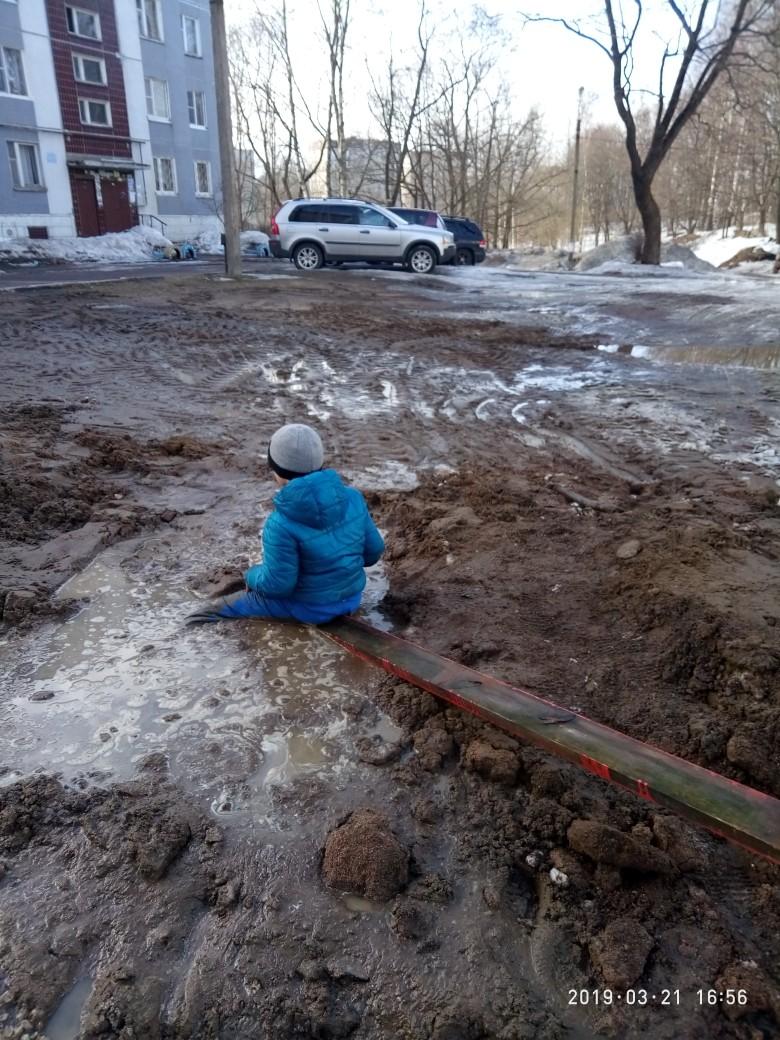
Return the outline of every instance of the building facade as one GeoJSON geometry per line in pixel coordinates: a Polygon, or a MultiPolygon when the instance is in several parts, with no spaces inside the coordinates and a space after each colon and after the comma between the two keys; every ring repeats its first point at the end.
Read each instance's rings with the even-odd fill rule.
{"type": "Polygon", "coordinates": [[[219,156],[208,0],[0,0],[0,236],[89,236],[127,229],[139,223],[151,224],[176,241],[219,229],[219,156]]]}

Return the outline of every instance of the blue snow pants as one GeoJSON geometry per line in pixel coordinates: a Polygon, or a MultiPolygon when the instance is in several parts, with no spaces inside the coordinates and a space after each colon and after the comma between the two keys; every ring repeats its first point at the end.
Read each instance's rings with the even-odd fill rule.
{"type": "Polygon", "coordinates": [[[360,606],[362,592],[336,603],[324,604],[310,604],[287,599],[272,598],[250,590],[233,594],[203,605],[200,609],[189,615],[187,619],[190,623],[242,618],[262,618],[284,620],[292,620],[307,624],[323,624],[339,616],[353,612],[360,606]]]}

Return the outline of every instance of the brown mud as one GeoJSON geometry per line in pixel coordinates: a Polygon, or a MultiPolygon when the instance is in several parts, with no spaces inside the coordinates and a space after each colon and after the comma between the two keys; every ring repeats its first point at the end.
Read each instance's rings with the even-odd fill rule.
{"type": "MultiPolygon", "coordinates": [[[[20,677],[37,632],[66,632],[80,606],[52,594],[109,545],[121,553],[121,572],[206,593],[241,566],[265,479],[262,449],[275,426],[294,419],[320,424],[334,465],[355,476],[387,536],[389,590],[381,610],[396,631],[445,654],[764,791],[780,796],[780,522],[776,485],[765,467],[684,444],[668,418],[673,404],[738,448],[747,428],[771,428],[757,405],[773,391],[743,383],[717,393],[706,374],[648,373],[623,356],[596,370],[591,342],[503,324],[441,315],[443,292],[423,293],[396,279],[357,280],[330,274],[235,286],[215,280],[115,285],[6,298],[0,324],[9,379],[1,391],[0,582],[9,673],[20,677]],[[517,370],[558,377],[563,381],[522,396],[517,370]]],[[[52,742],[51,768],[25,775],[12,743],[0,742],[0,767],[14,781],[0,788],[0,1037],[56,1040],[233,1040],[352,1037],[358,1040],[557,1040],[564,1037],[771,1038],[780,1031],[780,892],[777,869],[403,684],[362,668],[347,702],[339,772],[307,772],[268,789],[268,818],[253,821],[215,812],[201,780],[205,766],[249,784],[253,771],[224,736],[187,730],[190,777],[177,756],[176,739],[134,761],[134,775],[72,773],[52,742]]],[[[231,665],[218,679],[194,679],[215,716],[262,671],[250,622],[220,636],[231,665]]],[[[306,688],[270,713],[303,724],[317,717],[316,690],[306,688]]],[[[183,639],[174,633],[143,646],[149,660],[183,639]]],[[[61,696],[58,689],[33,718],[42,733],[61,696]]],[[[8,682],[0,693],[12,729],[18,691],[8,682]]],[[[289,643],[302,653],[316,644],[294,627],[289,643]]]]}

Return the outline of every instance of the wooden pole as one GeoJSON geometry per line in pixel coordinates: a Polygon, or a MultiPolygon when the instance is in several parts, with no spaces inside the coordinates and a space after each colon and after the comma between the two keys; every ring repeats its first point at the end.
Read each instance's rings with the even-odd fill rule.
{"type": "Polygon", "coordinates": [[[582,104],[584,88],[580,87],[578,93],[578,103],[575,142],[574,169],[570,237],[570,260],[573,260],[575,249],[578,200],[579,178],[580,152],[582,113],[582,104]]]}
{"type": "Polygon", "coordinates": [[[228,277],[237,277],[241,276],[240,220],[236,186],[235,182],[229,70],[223,0],[210,0],[211,26],[219,140],[225,245],[225,267],[228,277]]]}

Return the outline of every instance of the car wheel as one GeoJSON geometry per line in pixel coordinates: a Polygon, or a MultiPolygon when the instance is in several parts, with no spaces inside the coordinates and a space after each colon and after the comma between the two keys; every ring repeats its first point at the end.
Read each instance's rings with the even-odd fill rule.
{"type": "Polygon", "coordinates": [[[411,250],[407,258],[406,265],[408,271],[417,274],[427,274],[432,272],[437,263],[437,259],[436,255],[431,247],[423,245],[418,245],[411,250]]]}
{"type": "Polygon", "coordinates": [[[292,260],[297,269],[305,271],[313,271],[323,266],[324,262],[324,258],[322,250],[315,243],[305,243],[296,247],[293,252],[292,260]]]}
{"type": "Polygon", "coordinates": [[[473,252],[467,248],[459,248],[456,253],[455,264],[459,266],[471,266],[475,264],[475,260],[473,252]]]}

